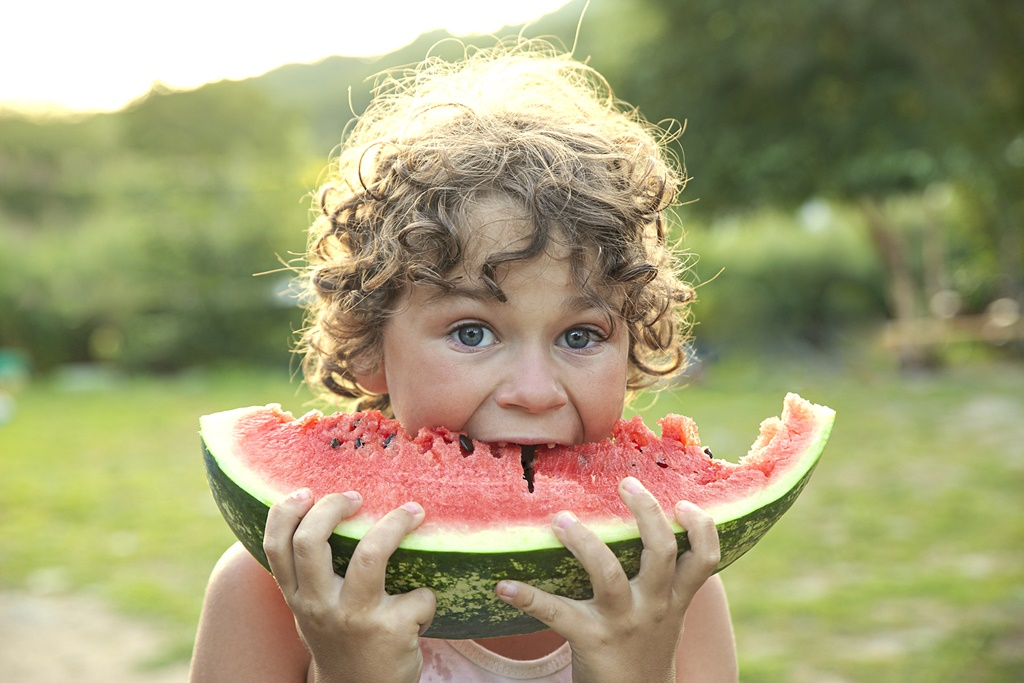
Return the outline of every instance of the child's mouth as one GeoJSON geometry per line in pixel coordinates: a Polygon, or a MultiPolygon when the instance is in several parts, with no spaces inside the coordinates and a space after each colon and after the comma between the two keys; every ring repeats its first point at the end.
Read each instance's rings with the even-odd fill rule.
{"type": "Polygon", "coordinates": [[[535,489],[534,482],[534,464],[536,445],[521,445],[521,462],[524,474],[524,478],[527,482],[529,492],[533,493],[535,489]]]}

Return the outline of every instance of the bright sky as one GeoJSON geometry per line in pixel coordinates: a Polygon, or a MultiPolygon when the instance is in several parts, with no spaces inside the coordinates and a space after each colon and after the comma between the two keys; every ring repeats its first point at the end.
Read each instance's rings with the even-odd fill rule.
{"type": "Polygon", "coordinates": [[[443,27],[455,35],[498,32],[502,26],[524,23],[567,4],[570,0],[286,0],[240,2],[236,0],[173,0],[164,3],[145,0],[10,0],[0,12],[0,106],[39,110],[54,107],[83,111],[116,109],[147,92],[156,80],[175,88],[193,88],[210,81],[256,76],[283,64],[313,62],[334,54],[363,55],[384,54],[411,42],[421,33],[443,27]]]}

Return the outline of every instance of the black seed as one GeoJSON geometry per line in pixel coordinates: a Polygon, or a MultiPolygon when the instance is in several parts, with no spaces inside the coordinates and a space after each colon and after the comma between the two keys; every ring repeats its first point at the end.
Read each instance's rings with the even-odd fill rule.
{"type": "Polygon", "coordinates": [[[336,449],[336,448],[340,447],[341,443],[340,439],[338,437],[334,437],[331,441],[330,445],[332,449],[336,449]]]}
{"type": "Polygon", "coordinates": [[[387,436],[384,441],[383,444],[384,448],[387,448],[396,436],[395,434],[390,434],[392,435],[387,436]]]}
{"type": "Polygon", "coordinates": [[[713,458],[712,452],[710,448],[711,447],[705,447],[703,450],[706,455],[710,458],[713,458]]]}
{"type": "Polygon", "coordinates": [[[662,468],[668,468],[669,466],[667,463],[662,460],[656,460],[656,465],[662,468]]]}
{"type": "Polygon", "coordinates": [[[363,443],[361,439],[362,438],[357,437],[354,442],[354,445],[357,449],[362,447],[363,443]]]}
{"type": "Polygon", "coordinates": [[[474,450],[474,445],[472,441],[468,436],[464,434],[459,434],[459,441],[460,447],[465,454],[471,454],[474,450]]]}
{"type": "Polygon", "coordinates": [[[521,448],[521,463],[524,473],[524,479],[527,481],[529,493],[533,493],[535,489],[534,482],[534,464],[536,447],[531,445],[523,445],[521,448]]]}

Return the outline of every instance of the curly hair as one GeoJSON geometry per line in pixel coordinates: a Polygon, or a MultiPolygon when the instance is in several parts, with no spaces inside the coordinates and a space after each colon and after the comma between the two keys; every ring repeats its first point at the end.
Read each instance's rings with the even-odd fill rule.
{"type": "Polygon", "coordinates": [[[389,397],[368,394],[354,379],[379,367],[384,328],[410,285],[452,289],[467,252],[467,210],[487,196],[505,196],[523,209],[531,230],[526,246],[489,254],[480,265],[479,279],[499,301],[504,297],[495,272],[501,264],[538,257],[553,240],[566,252],[572,277],[581,294],[629,331],[628,391],[635,390],[682,369],[692,288],[680,279],[681,267],[666,238],[666,212],[686,182],[685,171],[669,147],[677,135],[644,120],[636,110],[615,99],[606,81],[592,68],[533,40],[469,53],[454,63],[431,57],[419,65],[378,77],[368,109],[350,124],[317,198],[301,280],[308,315],[297,350],[304,354],[303,371],[314,393],[360,400],[356,407],[389,410],[389,397]]]}

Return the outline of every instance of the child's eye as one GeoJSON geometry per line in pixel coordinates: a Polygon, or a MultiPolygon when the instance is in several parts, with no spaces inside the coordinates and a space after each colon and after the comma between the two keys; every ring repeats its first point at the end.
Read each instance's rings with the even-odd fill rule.
{"type": "Polygon", "coordinates": [[[495,339],[493,332],[485,326],[477,323],[467,323],[456,328],[452,333],[456,340],[463,345],[471,347],[486,346],[494,343],[495,339]]]}
{"type": "Polygon", "coordinates": [[[564,343],[562,345],[572,349],[583,349],[588,347],[592,342],[601,341],[604,337],[598,331],[588,328],[572,328],[564,333],[561,339],[564,343]]]}

